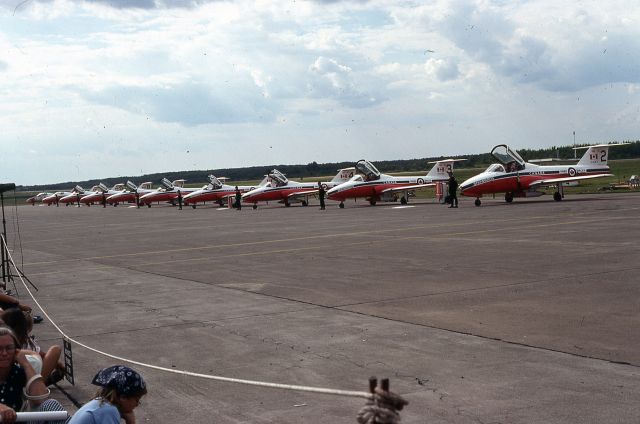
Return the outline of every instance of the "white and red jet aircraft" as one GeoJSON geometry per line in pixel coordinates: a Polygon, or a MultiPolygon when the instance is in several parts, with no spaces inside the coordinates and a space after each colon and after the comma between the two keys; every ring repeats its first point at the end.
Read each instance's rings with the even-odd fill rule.
{"type": "Polygon", "coordinates": [[[74,191],[59,191],[44,197],[41,202],[49,206],[52,204],[59,206],[59,201],[60,199],[69,195],[74,194],[75,196],[76,192],[74,191]]]}
{"type": "MultiPolygon", "coordinates": [[[[269,181],[264,185],[242,195],[242,201],[248,203],[253,203],[253,209],[257,209],[257,202],[266,201],[278,201],[288,207],[294,202],[300,201],[303,206],[308,206],[308,197],[317,195],[319,190],[318,186],[318,182],[301,182],[288,180],[285,175],[276,169],[273,169],[266,177],[269,181]]],[[[321,183],[325,189],[331,188],[346,181],[353,176],[354,168],[346,168],[338,171],[331,181],[321,183]]]]}
{"type": "Polygon", "coordinates": [[[576,165],[539,165],[524,161],[518,153],[506,145],[502,144],[493,148],[491,153],[500,163],[492,164],[483,172],[463,182],[460,186],[461,194],[465,196],[476,197],[475,203],[476,207],[481,205],[480,197],[486,194],[505,193],[505,201],[511,203],[514,197],[536,197],[545,193],[536,190],[541,187],[552,186],[558,187],[553,196],[554,200],[561,201],[564,196],[563,185],[584,180],[612,176],[608,163],[608,148],[624,144],[605,144],[582,147],[588,149],[576,165]]]}
{"type": "Polygon", "coordinates": [[[365,198],[373,206],[379,201],[397,201],[400,194],[401,204],[407,204],[410,193],[417,189],[434,186],[439,182],[446,182],[449,178],[448,173],[453,170],[454,162],[466,159],[448,159],[428,163],[436,163],[429,173],[423,176],[393,176],[381,173],[371,162],[364,160],[358,161],[355,166],[356,174],[350,180],[331,189],[327,193],[327,198],[340,201],[339,207],[344,209],[344,200],[352,198],[365,198]]]}
{"type": "Polygon", "coordinates": [[[181,179],[171,182],[164,178],[161,182],[164,187],[146,194],[140,196],[140,205],[146,204],[150,208],[152,202],[168,202],[174,205],[179,196],[184,196],[199,189],[196,188],[185,188],[184,186],[185,180],[181,179]]]}
{"type": "Polygon", "coordinates": [[[77,185],[71,192],[64,196],[60,197],[57,201],[57,203],[62,203],[66,205],[64,206],[69,206],[69,204],[77,203],[79,205],[80,201],[82,197],[87,195],[96,193],[100,191],[100,187],[98,185],[94,186],[89,190],[84,190],[81,186],[77,185]]]}
{"type": "Polygon", "coordinates": [[[183,199],[185,205],[191,205],[194,210],[198,202],[216,201],[221,207],[223,205],[225,200],[231,197],[235,196],[235,188],[237,187],[241,193],[245,193],[255,189],[255,188],[266,185],[268,181],[267,177],[264,178],[260,184],[252,186],[233,186],[225,184],[213,175],[209,175],[210,184],[200,189],[186,195],[183,199]]]}
{"type": "Polygon", "coordinates": [[[115,207],[120,203],[138,203],[139,197],[145,194],[150,193],[157,190],[152,189],[152,182],[145,182],[137,186],[131,181],[127,181],[126,184],[130,191],[124,191],[120,193],[113,194],[106,198],[107,203],[111,204],[115,207]]]}
{"type": "Polygon", "coordinates": [[[54,193],[44,192],[40,193],[37,194],[37,195],[30,197],[26,199],[26,203],[33,205],[38,202],[41,202],[46,198],[54,195],[54,193]]]}
{"type": "Polygon", "coordinates": [[[116,184],[110,189],[106,186],[104,184],[100,183],[97,191],[85,195],[80,198],[80,202],[85,204],[89,206],[95,203],[104,203],[106,206],[106,199],[110,196],[116,194],[125,193],[125,185],[121,183],[116,184]]]}

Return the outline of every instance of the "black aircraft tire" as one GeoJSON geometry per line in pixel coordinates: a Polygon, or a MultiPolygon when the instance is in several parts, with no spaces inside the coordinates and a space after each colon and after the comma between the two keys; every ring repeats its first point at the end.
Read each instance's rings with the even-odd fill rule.
{"type": "Polygon", "coordinates": [[[477,198],[474,203],[476,207],[482,206],[481,205],[481,200],[478,198],[477,198]]]}
{"type": "Polygon", "coordinates": [[[514,197],[513,193],[512,192],[508,192],[506,193],[505,194],[505,200],[507,203],[511,203],[513,201],[514,197]]]}

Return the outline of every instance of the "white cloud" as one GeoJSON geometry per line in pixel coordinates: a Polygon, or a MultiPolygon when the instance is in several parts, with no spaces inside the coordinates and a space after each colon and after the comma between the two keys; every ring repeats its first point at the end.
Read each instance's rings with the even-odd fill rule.
{"type": "Polygon", "coordinates": [[[448,59],[438,59],[430,58],[425,65],[426,72],[431,75],[435,76],[438,80],[443,81],[455,80],[460,76],[460,72],[457,64],[454,60],[448,59]]]}

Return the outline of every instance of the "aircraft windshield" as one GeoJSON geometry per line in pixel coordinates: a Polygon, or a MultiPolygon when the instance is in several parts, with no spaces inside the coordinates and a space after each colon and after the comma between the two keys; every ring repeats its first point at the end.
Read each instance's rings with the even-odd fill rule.
{"type": "Polygon", "coordinates": [[[368,181],[376,180],[380,178],[380,173],[375,166],[371,163],[365,160],[361,160],[356,163],[355,167],[357,172],[364,176],[364,178],[368,181]]]}
{"type": "Polygon", "coordinates": [[[269,177],[273,184],[271,184],[277,187],[283,186],[287,184],[288,183],[288,179],[279,171],[275,169],[269,173],[269,177]]]}
{"type": "Polygon", "coordinates": [[[485,172],[499,172],[504,173],[505,171],[505,169],[503,165],[499,164],[492,164],[487,168],[485,172]]]}
{"type": "Polygon", "coordinates": [[[524,168],[524,161],[517,152],[511,149],[506,145],[499,145],[494,147],[491,153],[500,163],[507,166],[507,172],[514,172],[520,170],[524,168]]]}

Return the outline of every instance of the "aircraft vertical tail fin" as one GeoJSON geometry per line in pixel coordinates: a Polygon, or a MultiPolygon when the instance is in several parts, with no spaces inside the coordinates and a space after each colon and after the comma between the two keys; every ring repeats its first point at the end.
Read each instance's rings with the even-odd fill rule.
{"type": "Polygon", "coordinates": [[[449,172],[453,172],[455,162],[459,161],[463,161],[467,159],[446,159],[438,161],[430,162],[428,163],[434,163],[434,165],[427,175],[428,178],[432,180],[447,180],[449,177],[449,172]]]}
{"type": "Polygon", "coordinates": [[[579,161],[577,165],[582,165],[594,167],[603,167],[603,168],[608,166],[608,151],[609,147],[630,144],[628,143],[618,143],[614,144],[604,144],[573,148],[576,150],[581,149],[587,149],[579,161]]]}
{"type": "Polygon", "coordinates": [[[336,175],[335,175],[331,181],[333,183],[339,183],[349,181],[355,174],[355,167],[350,167],[348,168],[340,169],[336,175]]]}
{"type": "Polygon", "coordinates": [[[110,189],[104,184],[102,183],[99,183],[98,186],[101,191],[106,192],[110,189]]]}
{"type": "Polygon", "coordinates": [[[137,190],[137,186],[132,182],[129,179],[126,183],[127,187],[133,191],[135,192],[137,190]]]}

